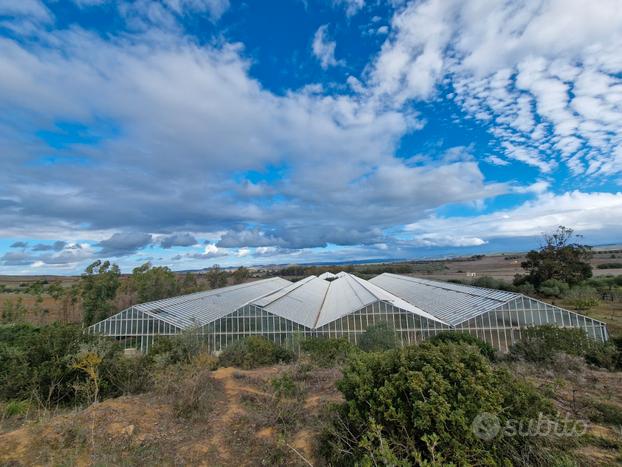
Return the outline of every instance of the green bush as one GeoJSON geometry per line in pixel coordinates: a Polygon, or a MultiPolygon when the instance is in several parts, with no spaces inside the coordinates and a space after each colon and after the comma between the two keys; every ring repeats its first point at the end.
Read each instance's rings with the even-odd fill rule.
{"type": "Polygon", "coordinates": [[[601,342],[593,342],[586,352],[584,356],[587,363],[598,367],[607,369],[612,371],[621,368],[622,359],[621,356],[620,351],[613,342],[599,343],[601,342]]]}
{"type": "Polygon", "coordinates": [[[569,290],[569,291],[566,295],[566,302],[577,310],[588,310],[593,307],[598,305],[599,301],[599,295],[594,288],[587,286],[575,286],[569,290]]]}
{"type": "Polygon", "coordinates": [[[613,262],[611,263],[603,263],[598,265],[597,268],[600,269],[622,269],[622,263],[613,262]]]}
{"type": "Polygon", "coordinates": [[[525,436],[520,432],[513,436],[498,435],[487,441],[476,435],[473,424],[481,414],[491,414],[497,417],[503,428],[510,420],[527,425],[529,420],[537,419],[540,413],[552,416],[552,405],[529,384],[517,380],[505,370],[493,367],[475,346],[448,342],[431,343],[425,342],[420,345],[381,353],[363,353],[356,355],[344,369],[343,379],[337,384],[346,401],[337,407],[334,418],[324,434],[322,448],[326,461],[332,465],[471,465],[476,460],[479,465],[546,465],[553,460],[542,437],[525,436]]]}
{"type": "Polygon", "coordinates": [[[257,367],[289,362],[294,359],[294,354],[290,351],[261,336],[251,336],[232,343],[223,351],[219,358],[219,364],[222,366],[232,366],[244,369],[251,369],[257,367]]]}
{"type": "Polygon", "coordinates": [[[9,401],[4,408],[4,415],[9,418],[20,416],[27,414],[30,409],[31,405],[27,399],[22,401],[9,401]]]}
{"type": "Polygon", "coordinates": [[[398,345],[398,340],[394,329],[388,322],[381,322],[370,326],[358,337],[358,345],[363,351],[370,352],[375,352],[388,350],[396,348],[398,345]]]}
{"type": "Polygon", "coordinates": [[[530,362],[541,363],[548,363],[552,362],[555,356],[560,353],[564,353],[572,355],[583,356],[588,350],[591,344],[589,339],[584,330],[576,328],[561,328],[554,325],[544,325],[526,328],[521,332],[521,340],[512,346],[510,350],[511,355],[525,360],[530,362]]]}
{"type": "Polygon", "coordinates": [[[352,352],[356,351],[356,347],[344,338],[333,339],[329,338],[309,338],[300,343],[301,352],[307,355],[313,363],[321,367],[330,367],[342,364],[352,352]]]}
{"type": "Polygon", "coordinates": [[[85,388],[88,384],[88,376],[86,372],[76,367],[76,359],[87,346],[102,359],[97,365],[99,394],[103,398],[141,390],[141,386],[148,382],[149,360],[139,357],[140,362],[126,359],[119,346],[108,340],[99,339],[84,333],[80,326],[55,323],[51,325],[41,326],[23,325],[8,325],[0,326],[0,400],[25,400],[36,399],[38,403],[48,407],[56,405],[74,405],[85,401],[77,388],[85,388]]]}
{"type": "Polygon", "coordinates": [[[204,347],[204,342],[196,329],[191,329],[182,333],[171,336],[161,336],[157,338],[149,351],[149,356],[162,365],[169,364],[186,363],[190,363],[194,357],[203,351],[204,347]]]}
{"type": "Polygon", "coordinates": [[[567,293],[569,289],[569,285],[565,282],[561,281],[557,279],[548,279],[540,284],[539,289],[538,287],[539,292],[548,297],[554,297],[561,298],[567,293]]]}
{"type": "Polygon", "coordinates": [[[467,333],[455,331],[443,331],[428,339],[428,342],[435,344],[447,342],[462,343],[474,345],[478,348],[481,354],[485,356],[488,360],[493,361],[495,360],[496,352],[494,348],[489,343],[467,333]]]}

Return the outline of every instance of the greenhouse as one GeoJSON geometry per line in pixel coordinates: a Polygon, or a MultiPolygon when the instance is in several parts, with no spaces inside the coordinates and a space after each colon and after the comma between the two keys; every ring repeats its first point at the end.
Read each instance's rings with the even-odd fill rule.
{"type": "Polygon", "coordinates": [[[441,331],[449,330],[467,332],[487,341],[497,349],[504,352],[521,336],[521,331],[530,326],[547,324],[584,329],[589,336],[600,341],[608,340],[605,323],[516,293],[455,284],[384,273],[368,281],[342,271],[338,274],[325,273],[318,277],[310,276],[294,283],[277,277],[133,306],[90,327],[90,333],[117,338],[126,348],[134,347],[147,352],[157,337],[191,332],[200,337],[211,352],[217,353],[233,342],[250,335],[261,335],[282,345],[293,345],[297,339],[308,337],[345,337],[354,344],[369,325],[387,322],[395,331],[401,345],[417,343],[441,331]]]}

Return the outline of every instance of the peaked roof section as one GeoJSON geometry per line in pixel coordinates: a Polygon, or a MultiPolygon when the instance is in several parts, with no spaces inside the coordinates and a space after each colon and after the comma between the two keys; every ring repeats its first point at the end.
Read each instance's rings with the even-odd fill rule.
{"type": "Polygon", "coordinates": [[[449,283],[387,273],[384,273],[371,279],[370,282],[390,292],[446,322],[453,326],[457,325],[479,315],[492,310],[514,299],[521,297],[521,294],[498,290],[449,283]]]}
{"type": "Polygon", "coordinates": [[[134,308],[183,329],[196,325],[203,325],[208,323],[228,314],[252,300],[288,286],[291,282],[279,277],[267,279],[196,293],[135,305],[134,308]]]}
{"type": "Polygon", "coordinates": [[[266,311],[303,325],[309,328],[317,328],[356,311],[374,302],[385,301],[405,310],[435,321],[442,322],[441,320],[386,291],[364,280],[350,274],[342,272],[336,275],[336,279],[328,281],[315,276],[310,276],[282,289],[252,302],[252,304],[263,307],[266,311]]]}
{"type": "Polygon", "coordinates": [[[303,325],[310,328],[314,327],[319,311],[321,308],[328,289],[331,283],[316,276],[312,275],[271,294],[252,302],[252,304],[263,307],[266,311],[289,320],[303,325]]]}

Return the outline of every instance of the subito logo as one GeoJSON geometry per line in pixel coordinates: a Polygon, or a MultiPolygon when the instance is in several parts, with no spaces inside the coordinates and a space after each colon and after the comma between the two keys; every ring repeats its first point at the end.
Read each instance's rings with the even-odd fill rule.
{"type": "Polygon", "coordinates": [[[474,434],[479,438],[486,441],[489,441],[496,437],[501,428],[499,419],[496,415],[486,412],[484,412],[477,415],[474,419],[471,427],[474,434]]]}

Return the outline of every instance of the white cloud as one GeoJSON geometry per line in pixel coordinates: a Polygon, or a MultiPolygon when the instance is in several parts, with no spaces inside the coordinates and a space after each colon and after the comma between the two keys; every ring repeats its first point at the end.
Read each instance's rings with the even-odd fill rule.
{"type": "Polygon", "coordinates": [[[336,41],[329,39],[327,30],[329,25],[323,25],[318,28],[314,36],[312,44],[312,50],[314,55],[319,61],[322,68],[326,69],[331,66],[336,66],[342,63],[335,58],[336,41]]]}
{"type": "Polygon", "coordinates": [[[239,248],[236,254],[237,257],[241,258],[245,257],[249,255],[250,251],[248,248],[239,248]]]}
{"type": "Polygon", "coordinates": [[[363,8],[365,4],[365,0],[333,0],[334,5],[345,7],[346,15],[348,16],[352,16],[359,12],[363,8]]]}
{"type": "Polygon", "coordinates": [[[461,239],[469,238],[487,241],[497,238],[509,238],[538,236],[543,232],[550,232],[560,225],[570,226],[580,233],[606,232],[610,235],[622,234],[622,193],[588,193],[574,191],[558,195],[548,192],[542,193],[533,200],[523,203],[515,208],[473,217],[450,217],[446,218],[432,217],[407,225],[406,230],[413,233],[413,239],[429,238],[431,231],[434,239],[444,239],[438,245],[453,245],[461,239]]]}
{"type": "Polygon", "coordinates": [[[597,7],[589,0],[546,0],[538,2],[498,2],[494,0],[477,0],[466,2],[454,0],[428,0],[421,2],[411,2],[396,13],[392,21],[393,34],[386,40],[368,75],[368,93],[399,108],[411,99],[431,99],[440,85],[454,87],[456,101],[474,118],[491,127],[491,131],[499,140],[507,158],[536,167],[543,172],[552,172],[562,163],[576,175],[605,176],[622,172],[622,156],[619,151],[622,141],[622,10],[618,0],[602,0],[597,7]]]}
{"type": "Polygon", "coordinates": [[[52,20],[52,15],[46,6],[40,0],[0,0],[0,16],[25,17],[42,21],[47,22],[52,20]]]}

